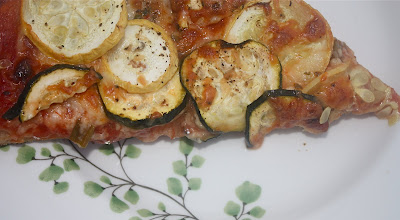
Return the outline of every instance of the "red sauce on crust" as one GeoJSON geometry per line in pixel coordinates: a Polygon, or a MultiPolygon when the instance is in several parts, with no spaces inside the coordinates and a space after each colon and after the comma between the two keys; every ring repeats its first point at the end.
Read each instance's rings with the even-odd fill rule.
{"type": "Polygon", "coordinates": [[[19,94],[23,87],[24,86],[14,83],[12,77],[15,70],[17,66],[18,61],[17,46],[17,42],[19,34],[19,28],[17,28],[20,24],[19,16],[20,12],[20,2],[8,0],[9,1],[1,1],[0,6],[0,60],[6,61],[11,63],[11,65],[4,69],[0,69],[0,100],[2,100],[2,104],[0,106],[0,115],[4,114],[5,111],[12,106],[17,99],[19,94]]]}
{"type": "Polygon", "coordinates": [[[212,81],[212,79],[207,77],[203,81],[203,86],[204,90],[203,91],[201,100],[198,100],[199,107],[202,109],[207,108],[211,106],[216,96],[217,92],[216,88],[215,88],[211,85],[212,81]]]}
{"type": "Polygon", "coordinates": [[[186,76],[185,82],[188,88],[191,89],[193,88],[195,82],[198,78],[198,76],[193,70],[194,66],[196,62],[196,60],[192,58],[188,58],[185,62],[182,68],[185,68],[186,76]]]}
{"type": "MultiPolygon", "coordinates": [[[[21,26],[20,15],[21,1],[14,1],[8,0],[0,4],[0,60],[7,60],[12,63],[10,66],[4,69],[0,69],[0,100],[2,101],[2,105],[0,105],[0,115],[3,115],[8,109],[14,105],[26,84],[32,77],[49,66],[48,64],[42,62],[40,59],[41,52],[33,45],[27,37],[25,37],[19,27],[21,26]]],[[[1,122],[4,119],[0,119],[1,122]]]]}
{"type": "Polygon", "coordinates": [[[232,15],[234,11],[244,4],[247,0],[202,0],[203,6],[200,10],[193,10],[188,7],[189,0],[178,0],[174,1],[171,1],[171,5],[172,11],[175,16],[174,23],[179,23],[179,20],[185,18],[188,23],[188,27],[180,28],[178,31],[177,47],[179,52],[182,56],[186,55],[196,48],[197,48],[208,42],[222,38],[222,35],[228,21],[228,17],[232,15]]]}

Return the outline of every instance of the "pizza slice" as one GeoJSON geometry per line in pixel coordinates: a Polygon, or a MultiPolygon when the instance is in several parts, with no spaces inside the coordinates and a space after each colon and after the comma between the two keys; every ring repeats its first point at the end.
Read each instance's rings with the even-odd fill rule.
{"type": "Polygon", "coordinates": [[[330,123],[338,119],[343,115],[349,113],[358,115],[370,113],[374,113],[379,118],[388,120],[389,125],[394,125],[399,119],[399,112],[400,96],[390,87],[377,78],[361,65],[357,62],[353,52],[346,44],[338,40],[335,40],[333,53],[328,67],[324,73],[320,75],[308,84],[302,90],[280,91],[273,93],[266,93],[251,105],[247,110],[247,117],[246,138],[248,147],[257,147],[261,146],[265,135],[275,129],[281,129],[299,126],[312,133],[318,133],[327,131],[330,123]]]}
{"type": "Polygon", "coordinates": [[[226,132],[245,132],[248,147],[260,147],[265,135],[275,129],[299,126],[312,133],[326,132],[332,121],[347,113],[359,114],[374,113],[380,118],[388,119],[391,125],[398,121],[400,99],[395,91],[358,64],[352,51],[342,42],[334,38],[329,25],[320,13],[303,1],[275,0],[231,0],[227,1],[191,0],[163,1],[113,0],[71,1],[61,0],[40,1],[26,0],[14,1],[8,0],[0,2],[0,30],[2,38],[0,42],[1,79],[0,92],[0,144],[19,143],[40,140],[68,138],[84,148],[90,141],[106,143],[134,137],[146,142],[154,141],[161,136],[176,138],[185,136],[196,141],[205,141],[226,132]]]}

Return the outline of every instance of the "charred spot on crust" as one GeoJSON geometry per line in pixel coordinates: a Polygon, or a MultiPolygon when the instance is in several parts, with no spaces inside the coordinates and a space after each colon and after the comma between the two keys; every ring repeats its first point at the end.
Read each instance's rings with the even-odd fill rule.
{"type": "Polygon", "coordinates": [[[222,7],[220,3],[218,2],[214,2],[211,6],[211,7],[213,11],[217,11],[221,10],[221,6],[222,7]]]}
{"type": "Polygon", "coordinates": [[[31,76],[33,72],[32,68],[31,61],[27,59],[23,59],[23,60],[19,62],[14,73],[12,79],[13,77],[14,82],[18,83],[22,82],[26,82],[29,77],[31,76]]]}

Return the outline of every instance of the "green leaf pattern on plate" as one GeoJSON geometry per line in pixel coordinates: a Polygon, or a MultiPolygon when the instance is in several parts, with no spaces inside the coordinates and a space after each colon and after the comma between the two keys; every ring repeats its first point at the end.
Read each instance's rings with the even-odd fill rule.
{"type": "Polygon", "coordinates": [[[53,187],[53,192],[56,194],[61,194],[67,191],[68,191],[69,187],[69,183],[67,182],[55,182],[54,186],[53,187]]]}
{"type": "Polygon", "coordinates": [[[0,150],[4,152],[8,152],[10,148],[10,146],[8,145],[4,145],[6,146],[0,146],[0,150]]]}
{"type": "Polygon", "coordinates": [[[177,174],[181,176],[186,176],[187,174],[187,168],[184,161],[182,160],[178,161],[175,161],[173,164],[173,169],[175,174],[177,174]]]}
{"type": "Polygon", "coordinates": [[[100,152],[101,152],[106,155],[108,156],[114,153],[114,145],[110,144],[107,144],[103,145],[99,148],[100,152]]]}
{"type": "MultiPolygon", "coordinates": [[[[249,215],[256,218],[262,218],[267,211],[259,206],[254,207],[249,211],[245,211],[248,204],[256,202],[260,198],[262,189],[259,185],[246,181],[244,183],[237,187],[235,191],[237,198],[241,201],[242,205],[240,205],[230,200],[226,205],[224,211],[226,215],[233,216],[236,220],[240,220],[241,218],[249,215]]],[[[244,220],[249,218],[245,218],[244,220]]]]}
{"type": "Polygon", "coordinates": [[[248,181],[246,181],[240,186],[236,189],[236,194],[239,199],[244,203],[247,204],[255,202],[260,197],[261,193],[261,187],[255,184],[253,184],[248,181]]]}
{"type": "MultiPolygon", "coordinates": [[[[88,181],[83,184],[83,191],[88,197],[96,198],[107,191],[110,199],[109,206],[112,211],[116,213],[123,213],[133,207],[139,217],[135,215],[128,220],[155,219],[199,219],[191,209],[187,206],[191,192],[197,191],[201,190],[202,183],[202,179],[191,175],[191,169],[197,169],[202,168],[206,160],[200,155],[191,155],[194,150],[194,142],[186,138],[182,138],[179,142],[179,151],[183,158],[172,162],[172,172],[177,175],[169,177],[166,181],[167,192],[137,182],[131,177],[126,172],[123,162],[124,158],[139,159],[143,151],[139,148],[131,144],[126,145],[126,140],[122,142],[117,142],[118,145],[109,144],[100,146],[98,149],[104,156],[113,156],[119,161],[119,165],[124,175],[120,176],[114,175],[101,168],[87,158],[76,145],[71,142],[66,146],[59,143],[53,143],[53,154],[49,148],[44,147],[40,148],[40,155],[44,158],[36,158],[36,149],[28,145],[24,145],[18,149],[18,154],[16,160],[17,164],[26,164],[32,161],[49,161],[50,166],[44,170],[39,175],[39,180],[46,182],[53,181],[53,193],[60,194],[67,192],[70,184],[66,181],[59,181],[65,172],[81,170],[80,162],[85,163],[98,170],[103,174],[98,178],[99,182],[88,181]],[[180,213],[168,212],[164,202],[158,202],[158,206],[153,210],[139,205],[140,195],[143,190],[150,191],[159,195],[171,204],[179,206],[182,210],[180,213]],[[73,153],[68,152],[72,149],[73,153]],[[58,164],[62,162],[62,166],[58,164]]],[[[232,201],[228,201],[223,210],[227,215],[232,217],[237,220],[244,220],[251,219],[247,217],[262,218],[267,211],[258,205],[250,209],[246,206],[255,202],[261,197],[261,187],[248,181],[246,181],[235,189],[235,193],[239,202],[232,201]]],[[[1,146],[0,150],[5,152],[9,151],[10,146],[1,146]]]]}
{"type": "Polygon", "coordinates": [[[145,209],[141,209],[137,211],[140,216],[143,217],[150,217],[155,215],[149,210],[145,209]]]}
{"type": "Polygon", "coordinates": [[[185,155],[189,155],[192,152],[193,148],[193,141],[189,140],[191,139],[184,138],[182,140],[181,138],[179,149],[181,153],[185,155]]]}
{"type": "Polygon", "coordinates": [[[64,149],[62,145],[58,143],[54,143],[53,146],[54,150],[58,152],[64,152],[64,149]]]}
{"type": "Polygon", "coordinates": [[[95,198],[99,196],[104,190],[104,188],[98,184],[94,182],[90,181],[89,181],[84,184],[84,193],[89,196],[93,198],[95,198]]]}
{"type": "Polygon", "coordinates": [[[183,190],[182,184],[180,180],[176,178],[168,178],[167,181],[168,189],[169,193],[170,193],[177,196],[182,196],[183,190]]]}
{"type": "Polygon", "coordinates": [[[232,216],[236,216],[234,217],[238,216],[241,210],[241,206],[238,204],[232,201],[229,201],[226,205],[224,209],[224,211],[227,215],[232,216]]]}
{"type": "Polygon", "coordinates": [[[129,209],[129,206],[124,202],[118,198],[114,195],[112,195],[110,202],[110,206],[111,210],[117,213],[121,213],[129,209]]]}
{"type": "Polygon", "coordinates": [[[194,156],[192,159],[191,166],[198,168],[201,168],[205,161],[206,160],[202,157],[198,155],[194,156]]]}
{"type": "Polygon", "coordinates": [[[199,178],[193,178],[189,179],[189,186],[190,190],[199,190],[201,186],[202,180],[199,178]]]}
{"type": "Polygon", "coordinates": [[[166,207],[164,203],[160,202],[159,201],[158,208],[159,210],[165,212],[166,211],[166,207]]]}
{"type": "Polygon", "coordinates": [[[266,211],[262,208],[258,206],[257,206],[253,208],[249,211],[249,215],[250,215],[256,218],[262,218],[264,215],[266,211]]]}
{"type": "Polygon", "coordinates": [[[132,204],[135,205],[139,200],[139,196],[137,192],[131,189],[130,189],[125,193],[124,198],[126,200],[132,204]]]}
{"type": "Polygon", "coordinates": [[[141,154],[141,149],[140,149],[133,145],[128,145],[127,150],[126,148],[125,156],[130,157],[128,158],[134,159],[138,158],[141,154]]]}
{"type": "Polygon", "coordinates": [[[32,147],[27,145],[24,145],[24,146],[18,149],[18,155],[16,159],[16,160],[18,164],[26,164],[30,162],[34,159],[35,159],[36,149],[32,147]]]}
{"type": "Polygon", "coordinates": [[[80,170],[80,168],[78,164],[72,159],[65,159],[63,163],[65,171],[69,172],[70,171],[76,170],[80,170]]]}
{"type": "Polygon", "coordinates": [[[100,177],[100,181],[106,184],[111,185],[112,183],[109,177],[103,175],[103,176],[100,177]]]}
{"type": "Polygon", "coordinates": [[[60,177],[64,172],[63,168],[60,167],[55,165],[51,165],[51,166],[45,169],[39,176],[39,180],[46,182],[58,180],[60,177]]]}
{"type": "Polygon", "coordinates": [[[41,148],[41,155],[45,157],[50,157],[51,155],[51,151],[47,148],[43,147],[45,148],[41,148]]]}

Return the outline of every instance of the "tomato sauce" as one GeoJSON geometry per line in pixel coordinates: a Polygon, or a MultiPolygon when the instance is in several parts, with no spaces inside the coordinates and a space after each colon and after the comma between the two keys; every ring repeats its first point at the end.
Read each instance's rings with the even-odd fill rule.
{"type": "Polygon", "coordinates": [[[196,48],[206,43],[214,40],[221,39],[228,21],[228,17],[232,15],[234,11],[244,4],[247,0],[227,0],[223,1],[209,0],[202,0],[202,9],[196,10],[190,9],[188,5],[189,1],[187,0],[178,0],[174,1],[171,1],[171,7],[172,11],[175,16],[175,23],[179,23],[179,21],[184,15],[186,20],[187,18],[188,27],[180,27],[179,32],[179,37],[176,41],[178,50],[183,57],[196,48]]]}
{"type": "Polygon", "coordinates": [[[203,83],[203,87],[204,89],[202,95],[201,100],[199,100],[199,107],[202,109],[211,107],[212,104],[216,96],[217,92],[216,88],[212,86],[212,79],[207,77],[207,78],[204,79],[203,83]]]}
{"type": "Polygon", "coordinates": [[[16,48],[17,48],[17,41],[19,33],[18,28],[14,28],[20,25],[19,14],[20,3],[18,1],[14,1],[10,0],[6,1],[2,0],[0,4],[0,59],[2,62],[6,62],[10,64],[9,66],[0,68],[0,100],[2,100],[2,104],[0,106],[0,115],[2,115],[9,107],[13,105],[17,98],[20,91],[24,86],[14,80],[13,78],[13,73],[17,68],[18,56],[16,48]]]}
{"type": "MultiPolygon", "coordinates": [[[[11,64],[5,68],[0,68],[0,99],[2,103],[0,106],[0,115],[3,115],[10,107],[14,105],[26,84],[32,77],[45,68],[50,66],[46,64],[42,64],[38,57],[41,52],[32,44],[28,38],[24,36],[20,28],[21,24],[20,13],[21,1],[9,0],[0,0],[0,60],[11,64]]],[[[4,119],[0,119],[1,122],[4,119]]]]}

